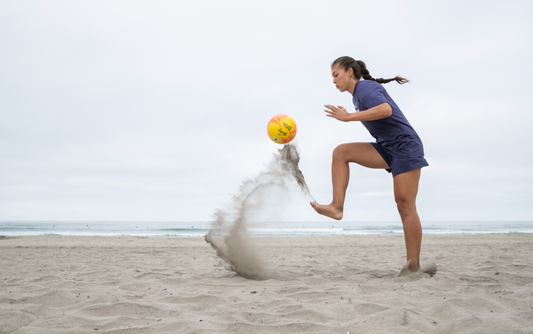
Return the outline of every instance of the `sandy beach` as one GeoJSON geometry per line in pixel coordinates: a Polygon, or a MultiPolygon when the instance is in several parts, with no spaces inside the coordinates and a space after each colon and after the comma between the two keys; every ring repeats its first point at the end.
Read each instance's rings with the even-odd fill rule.
{"type": "Polygon", "coordinates": [[[253,242],[275,278],[260,281],[245,279],[226,269],[211,247],[201,238],[79,237],[45,236],[27,237],[0,237],[0,333],[297,333],[533,333],[533,234],[491,234],[487,235],[424,235],[421,262],[435,261],[439,270],[435,276],[397,277],[404,263],[404,236],[363,236],[254,238],[253,242]]]}

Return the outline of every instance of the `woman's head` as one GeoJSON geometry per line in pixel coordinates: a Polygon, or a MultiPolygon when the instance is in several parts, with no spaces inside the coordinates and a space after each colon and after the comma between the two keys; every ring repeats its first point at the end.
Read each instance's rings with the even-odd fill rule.
{"type": "Polygon", "coordinates": [[[338,90],[341,92],[345,92],[345,91],[349,92],[353,94],[354,89],[357,82],[359,79],[353,74],[355,73],[351,67],[349,66],[346,67],[341,64],[337,64],[333,63],[331,69],[332,76],[333,78],[333,82],[338,90]]]}
{"type": "Polygon", "coordinates": [[[360,60],[355,60],[352,58],[347,56],[343,56],[336,59],[331,66],[333,74],[334,69],[341,69],[347,73],[351,77],[352,77],[358,81],[362,78],[366,80],[372,80],[377,82],[383,84],[393,81],[397,81],[400,85],[410,81],[399,76],[389,79],[385,79],[381,78],[376,79],[371,76],[364,62],[360,60]]]}

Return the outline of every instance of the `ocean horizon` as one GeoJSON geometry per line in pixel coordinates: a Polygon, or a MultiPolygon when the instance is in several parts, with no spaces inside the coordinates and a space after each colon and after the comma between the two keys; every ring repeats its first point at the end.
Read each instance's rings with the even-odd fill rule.
{"type": "MultiPolygon", "coordinates": [[[[24,221],[6,220],[0,222],[0,236],[30,236],[49,235],[72,236],[93,236],[126,237],[130,236],[147,237],[202,237],[209,231],[210,222],[164,221],[24,221]]],[[[403,235],[403,229],[400,221],[364,221],[362,222],[267,222],[259,222],[251,224],[245,231],[251,236],[264,237],[330,236],[347,235],[403,235]]],[[[423,234],[479,234],[502,233],[533,233],[533,221],[443,221],[439,222],[422,222],[423,234]]]]}

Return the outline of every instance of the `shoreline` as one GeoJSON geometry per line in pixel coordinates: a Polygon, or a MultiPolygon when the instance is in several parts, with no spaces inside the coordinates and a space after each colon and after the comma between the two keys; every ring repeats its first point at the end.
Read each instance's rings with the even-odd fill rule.
{"type": "Polygon", "coordinates": [[[421,261],[435,261],[439,270],[434,277],[420,276],[396,277],[404,264],[405,248],[403,236],[366,235],[251,238],[267,269],[273,274],[271,278],[260,281],[246,279],[225,268],[213,249],[202,238],[174,237],[14,236],[0,238],[0,332],[17,333],[119,333],[348,333],[377,333],[390,332],[415,333],[508,332],[527,333],[533,326],[533,284],[533,266],[531,259],[533,252],[533,234],[497,234],[472,235],[423,235],[421,261]]]}
{"type": "MultiPolygon", "coordinates": [[[[195,223],[175,222],[74,222],[13,222],[5,221],[0,223],[0,235],[9,236],[81,236],[132,237],[194,237],[201,238],[210,231],[210,222],[203,222],[199,225],[195,223]]],[[[387,222],[332,222],[328,224],[321,224],[314,222],[302,222],[298,224],[291,222],[284,224],[275,223],[266,225],[258,222],[251,222],[246,229],[250,237],[287,237],[359,235],[403,235],[402,222],[394,221],[387,222]]],[[[515,233],[533,233],[533,221],[510,222],[492,221],[478,222],[426,222],[422,223],[424,235],[476,234],[515,233]]]]}

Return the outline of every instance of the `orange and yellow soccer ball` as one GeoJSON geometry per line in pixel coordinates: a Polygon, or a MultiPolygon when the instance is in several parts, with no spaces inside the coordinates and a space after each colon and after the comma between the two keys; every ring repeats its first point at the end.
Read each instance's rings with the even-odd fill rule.
{"type": "Polygon", "coordinates": [[[293,118],[285,114],[278,114],[271,118],[267,125],[267,131],[269,136],[271,140],[278,144],[285,144],[291,142],[295,138],[297,131],[297,127],[295,122],[293,118]]]}

